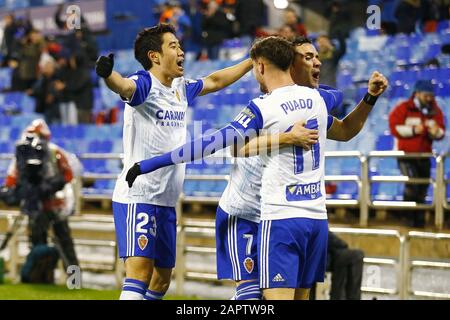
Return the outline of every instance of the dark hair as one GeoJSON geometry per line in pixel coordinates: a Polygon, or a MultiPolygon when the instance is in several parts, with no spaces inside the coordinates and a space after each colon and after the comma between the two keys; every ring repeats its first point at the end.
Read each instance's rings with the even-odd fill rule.
{"type": "Polygon", "coordinates": [[[308,38],[301,36],[297,36],[292,42],[292,44],[294,47],[297,46],[305,44],[305,43],[312,44],[312,41],[308,38]]]}
{"type": "Polygon", "coordinates": [[[135,41],[134,45],[134,49],[135,59],[143,66],[145,70],[149,70],[152,66],[152,61],[148,57],[148,52],[151,51],[162,53],[162,46],[163,40],[162,38],[164,33],[171,33],[175,34],[175,30],[173,26],[165,23],[162,23],[155,26],[141,30],[138,34],[135,41]]]}
{"type": "Polygon", "coordinates": [[[288,70],[293,61],[294,57],[294,49],[291,43],[283,38],[274,36],[271,36],[266,38],[261,39],[257,39],[252,46],[250,52],[250,56],[252,60],[262,57],[266,59],[273,64],[279,68],[284,71],[288,70]]]}

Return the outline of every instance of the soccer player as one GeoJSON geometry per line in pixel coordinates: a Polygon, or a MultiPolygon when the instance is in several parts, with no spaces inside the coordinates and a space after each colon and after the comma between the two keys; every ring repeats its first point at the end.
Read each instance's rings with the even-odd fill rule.
{"type": "Polygon", "coordinates": [[[185,170],[184,166],[169,167],[139,178],[131,190],[127,187],[125,176],[129,168],[137,161],[159,155],[185,143],[186,137],[186,108],[198,96],[219,90],[236,81],[252,68],[251,60],[248,59],[234,66],[216,72],[202,79],[191,81],[183,78],[183,70],[184,55],[172,25],[161,24],[145,29],[138,34],[134,45],[135,57],[144,68],[126,78],[113,71],[113,55],[101,56],[96,62],[96,73],[102,77],[109,88],[120,95],[125,102],[123,143],[124,147],[124,168],[117,181],[113,196],[113,210],[120,258],[125,259],[126,277],[120,299],[135,300],[145,299],[152,300],[162,299],[168,288],[175,261],[176,221],[175,205],[182,188],[185,170]]]}
{"type": "MultiPolygon", "coordinates": [[[[144,172],[155,170],[161,166],[170,164],[170,160],[167,158],[167,154],[157,159],[153,159],[150,161],[144,162],[139,165],[137,164],[133,169],[129,171],[127,178],[128,181],[132,183],[133,177],[136,173],[141,171],[144,172]]],[[[254,119],[259,117],[255,117],[254,114],[250,108],[255,106],[250,105],[248,109],[241,114],[233,124],[236,127],[247,128],[250,124],[255,122],[254,119]]],[[[172,155],[175,157],[182,157],[175,161],[189,161],[198,156],[199,154],[194,149],[194,156],[190,155],[183,155],[183,149],[177,149],[172,155]]],[[[315,190],[315,195],[311,195],[312,198],[317,197],[318,194],[323,192],[324,195],[322,185],[323,181],[319,181],[314,184],[305,185],[305,190],[311,192],[311,188],[315,190]]],[[[283,79],[279,72],[274,74],[268,71],[264,77],[259,79],[264,88],[268,86],[264,85],[266,81],[269,82],[274,80],[272,79],[283,79]]],[[[291,108],[295,110],[302,109],[301,104],[301,100],[293,100],[291,105],[285,104],[281,104],[281,108],[283,109],[286,114],[288,114],[288,110],[291,108]]],[[[315,154],[314,160],[312,164],[318,166],[316,170],[319,169],[320,160],[323,155],[319,156],[320,152],[320,145],[318,146],[313,146],[313,149],[311,150],[311,154],[315,154]]],[[[289,192],[294,193],[290,188],[286,189],[286,198],[289,203],[289,198],[292,200],[287,207],[291,206],[291,207],[295,204],[296,200],[295,200],[299,192],[303,192],[298,185],[297,188],[297,195],[289,194],[289,192]]],[[[298,148],[295,152],[296,155],[294,159],[296,160],[295,169],[299,170],[303,167],[300,160],[304,158],[300,154],[298,148]]],[[[228,229],[228,234],[231,238],[235,239],[237,234],[239,234],[238,229],[232,227],[228,229]]],[[[320,92],[328,102],[328,105],[333,105],[335,99],[332,95],[328,95],[323,92],[320,92]]],[[[215,144],[214,148],[221,148],[220,144],[227,145],[231,143],[234,138],[230,139],[226,137],[224,139],[225,143],[221,142],[215,144]]],[[[247,260],[245,267],[247,269],[253,271],[252,265],[252,261],[249,261],[249,259],[245,259],[247,260]]],[[[242,293],[254,291],[256,295],[256,290],[255,284],[252,284],[252,287],[246,288],[248,289],[242,292],[242,293]]],[[[240,260],[239,261],[236,256],[230,258],[233,259],[234,257],[234,266],[233,264],[234,270],[232,271],[236,272],[237,268],[237,264],[240,260]]],[[[281,275],[277,277],[278,273],[275,277],[276,282],[284,282],[283,278],[281,275]]],[[[248,244],[247,248],[250,248],[251,238],[247,233],[248,244]]],[[[278,197],[274,199],[271,194],[269,197],[272,202],[277,201],[278,197]]],[[[299,205],[300,211],[305,210],[306,206],[299,205]]],[[[298,297],[303,297],[302,291],[299,290],[297,296],[298,297]]],[[[267,101],[272,101],[270,95],[266,97],[267,101]]],[[[254,207],[253,213],[258,209],[257,203],[254,207]]],[[[310,287],[314,281],[303,286],[310,287]]],[[[327,117],[327,124],[330,125],[330,117],[327,117]]],[[[268,207],[276,207],[278,206],[271,203],[268,207]]],[[[251,179],[251,182],[258,181],[258,179],[251,179]]],[[[266,295],[270,296],[270,290],[268,290],[266,295]]],[[[304,108],[309,109],[307,103],[304,108]]],[[[204,144],[202,151],[206,149],[204,144]]],[[[254,102],[260,100],[256,99],[252,101],[254,102]]],[[[257,184],[254,184],[254,188],[258,186],[257,184]]],[[[185,147],[192,147],[192,144],[185,147]]],[[[246,172],[253,172],[251,169],[246,172]]],[[[284,171],[283,175],[288,176],[284,171]]],[[[264,64],[262,64],[262,69],[264,69],[264,64]]],[[[294,191],[296,186],[292,186],[294,191]]],[[[279,205],[279,207],[283,208],[283,205],[279,205]]],[[[322,197],[324,202],[324,197],[321,195],[320,197],[322,197]]],[[[325,248],[326,246],[326,237],[325,239],[325,248]]],[[[256,49],[252,52],[255,54],[256,49]]],[[[325,212],[325,220],[326,218],[326,210],[325,212]]],[[[320,269],[317,273],[320,274],[320,269]]],[[[383,88],[379,94],[384,90],[383,88]]],[[[320,173],[322,170],[317,171],[320,173]]],[[[234,250],[237,252],[236,247],[234,250]]],[[[272,70],[269,67],[268,70],[272,70]]],[[[258,76],[258,73],[254,73],[258,76]]],[[[287,81],[287,78],[283,80],[287,81]]],[[[224,132],[223,130],[218,132],[224,132]]],[[[203,139],[208,141],[209,139],[203,139]]],[[[210,145],[208,149],[211,149],[210,145]]],[[[323,231],[322,229],[322,237],[323,235],[323,231]]],[[[304,200],[309,200],[307,199],[301,199],[304,200]]],[[[323,212],[322,213],[322,219],[323,217],[323,212]]],[[[276,96],[275,94],[271,96],[276,96]]],[[[231,182],[234,180],[232,178],[231,182]]],[[[267,64],[270,66],[270,63],[267,64]]],[[[233,221],[228,222],[232,223],[233,221]]],[[[230,242],[227,243],[230,245],[230,242]]],[[[272,45],[272,49],[274,49],[273,47],[272,45]]],[[[283,198],[282,196],[279,198],[283,198]]],[[[252,234],[252,232],[248,233],[252,234]]],[[[277,103],[274,104],[277,105],[277,103]]],[[[265,117],[262,118],[265,119],[265,117]]],[[[215,136],[221,136],[220,135],[215,136]]],[[[272,177],[275,178],[275,176],[272,177]]],[[[257,202],[258,201],[252,201],[257,202]]],[[[267,55],[267,50],[266,53],[267,55]]],[[[323,172],[322,175],[323,177],[323,172]]],[[[264,181],[263,184],[264,186],[264,181]]],[[[313,199],[308,199],[311,200],[313,199]]],[[[324,203],[323,206],[324,208],[324,203]]],[[[327,228],[326,231],[327,233],[327,228]]],[[[323,274],[322,277],[323,279],[323,274]]],[[[298,287],[293,287],[296,288],[298,287]]],[[[253,233],[254,234],[254,230],[253,233]]]]}
{"type": "MultiPolygon", "coordinates": [[[[287,132],[296,121],[307,120],[307,128],[319,130],[319,142],[325,138],[328,116],[326,99],[329,105],[334,105],[335,97],[329,93],[295,85],[290,75],[289,69],[293,61],[294,51],[290,43],[280,38],[270,37],[254,44],[251,51],[255,76],[262,88],[262,92],[270,92],[266,96],[252,100],[246,109],[227,127],[217,132],[212,143],[207,136],[201,142],[202,149],[194,148],[198,142],[194,141],[167,154],[136,164],[127,174],[127,181],[132,184],[136,171],[140,173],[151,172],[163,166],[190,161],[204,154],[205,149],[216,150],[236,143],[238,137],[230,133],[237,132],[244,138],[252,137],[261,129],[269,129],[269,133],[287,132]]],[[[296,185],[286,185],[286,183],[303,182],[300,176],[296,176],[292,171],[297,170],[300,175],[304,167],[302,156],[303,149],[295,150],[296,157],[293,156],[292,148],[281,148],[279,155],[260,156],[264,164],[261,193],[261,207],[263,226],[265,220],[271,220],[275,217],[274,221],[288,217],[305,217],[312,218],[315,226],[321,237],[325,237],[325,241],[316,241],[319,248],[325,249],[327,230],[323,185],[323,155],[320,151],[320,144],[316,143],[307,154],[314,155],[313,165],[318,174],[312,175],[315,179],[305,187],[304,193],[313,193],[300,198],[295,191],[296,185]],[[289,169],[279,171],[281,163],[289,169]],[[324,222],[326,223],[315,223],[316,218],[324,222]],[[305,200],[313,200],[313,204],[305,200]],[[286,195],[283,194],[286,188],[286,195]]],[[[277,276],[275,285],[282,284],[292,289],[299,288],[302,280],[301,273],[288,274],[284,270],[277,273],[283,272],[287,279],[277,276]]],[[[299,258],[302,253],[297,247],[292,262],[297,269],[301,269],[299,258]]],[[[323,255],[317,255],[316,260],[308,259],[317,264],[322,260],[325,268],[323,255]]],[[[297,236],[293,240],[303,243],[304,239],[297,236]]],[[[286,231],[282,230],[275,238],[281,238],[286,231]]],[[[292,269],[291,264],[284,262],[284,268],[292,269]]],[[[271,257],[270,261],[275,261],[281,257],[271,257]]],[[[261,284],[264,288],[267,284],[262,280],[261,284]]],[[[270,291],[264,295],[270,299],[270,291]]],[[[289,256],[288,252],[283,252],[283,256],[289,256]]],[[[266,266],[260,260],[260,266],[266,266]]],[[[259,254],[260,259],[266,256],[259,254]]],[[[271,238],[271,243],[276,241],[271,238]]],[[[263,271],[268,268],[259,269],[263,271]]],[[[273,285],[268,290],[272,290],[273,285]]]]}

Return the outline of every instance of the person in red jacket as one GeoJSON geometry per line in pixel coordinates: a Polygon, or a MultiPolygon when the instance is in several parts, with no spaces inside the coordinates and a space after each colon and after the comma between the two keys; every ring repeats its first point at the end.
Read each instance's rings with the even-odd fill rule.
{"type": "MultiPolygon", "coordinates": [[[[409,153],[428,153],[432,151],[432,145],[433,141],[443,139],[445,134],[444,115],[435,100],[434,88],[431,81],[423,80],[418,80],[415,85],[413,94],[410,99],[401,103],[392,110],[389,116],[389,124],[392,135],[397,139],[397,149],[409,153]]],[[[399,159],[398,164],[402,174],[410,177],[421,178],[430,178],[430,173],[431,163],[430,159],[399,159]]],[[[404,191],[404,201],[415,201],[419,203],[423,203],[427,194],[428,184],[406,184],[404,191]]],[[[425,224],[424,213],[420,211],[414,211],[413,227],[423,227],[425,224]]]]}

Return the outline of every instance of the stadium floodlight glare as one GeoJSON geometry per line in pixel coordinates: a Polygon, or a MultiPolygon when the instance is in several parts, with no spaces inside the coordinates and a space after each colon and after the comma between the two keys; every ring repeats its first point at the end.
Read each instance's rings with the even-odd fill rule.
{"type": "Polygon", "coordinates": [[[275,8],[280,9],[286,9],[288,7],[289,3],[289,1],[287,0],[274,0],[274,4],[275,8]]]}

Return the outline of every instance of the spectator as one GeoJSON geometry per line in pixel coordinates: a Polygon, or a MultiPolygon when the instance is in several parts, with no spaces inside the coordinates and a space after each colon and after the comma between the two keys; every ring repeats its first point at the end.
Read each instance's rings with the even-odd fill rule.
{"type": "Polygon", "coordinates": [[[56,74],[55,69],[56,68],[54,60],[47,60],[43,65],[40,76],[37,81],[31,89],[27,90],[27,94],[28,94],[36,98],[36,107],[35,111],[44,115],[46,122],[50,124],[55,123],[60,121],[57,93],[55,87],[56,74]]]}
{"type": "Polygon", "coordinates": [[[332,272],[330,298],[332,300],[361,300],[361,288],[364,260],[364,252],[357,249],[350,249],[347,243],[331,232],[328,233],[328,270],[332,272]]]}
{"type": "Polygon", "coordinates": [[[416,24],[420,18],[420,10],[421,0],[402,0],[398,5],[395,11],[395,15],[398,21],[397,27],[397,31],[400,33],[409,34],[415,32],[416,24]]]}
{"type": "Polygon", "coordinates": [[[326,14],[329,18],[329,30],[328,34],[331,39],[343,39],[347,38],[352,27],[352,18],[348,11],[342,8],[341,1],[333,1],[330,6],[326,12],[326,14]]]}
{"type": "Polygon", "coordinates": [[[63,31],[62,35],[59,36],[59,40],[64,48],[69,51],[72,55],[83,56],[86,62],[92,69],[98,56],[98,49],[95,37],[93,36],[86,20],[82,14],[80,18],[80,28],[75,28],[72,32],[67,24],[65,19],[61,18],[67,16],[64,12],[64,4],[59,4],[54,15],[54,20],[59,29],[63,31]]]}
{"type": "Polygon", "coordinates": [[[79,123],[87,123],[91,122],[91,113],[93,106],[93,87],[90,74],[90,70],[87,66],[83,56],[70,56],[68,59],[65,55],[60,61],[62,67],[61,67],[55,82],[55,86],[59,99],[59,107],[62,124],[71,125],[75,125],[79,123]]]}
{"type": "Polygon", "coordinates": [[[265,14],[265,6],[262,0],[254,0],[250,1],[246,0],[238,0],[236,3],[236,18],[239,24],[239,32],[240,36],[249,36],[253,38],[258,28],[263,25],[264,18],[265,14]]]}
{"type": "Polygon", "coordinates": [[[12,57],[17,63],[17,67],[15,71],[15,75],[13,77],[13,90],[23,91],[31,88],[37,80],[38,72],[38,66],[40,58],[45,42],[40,32],[32,28],[24,38],[20,40],[16,54],[12,57]]]}
{"type": "MultiPolygon", "coordinates": [[[[432,145],[433,141],[443,139],[445,132],[444,115],[435,100],[434,88],[431,81],[423,80],[418,80],[415,85],[413,94],[410,99],[401,103],[392,110],[389,116],[389,124],[392,135],[397,139],[398,145],[398,149],[408,153],[428,153],[432,152],[432,145]]],[[[430,159],[398,159],[398,165],[403,175],[415,178],[429,178],[431,164],[430,159]]],[[[419,203],[423,203],[427,194],[428,184],[406,184],[404,191],[404,201],[414,201],[419,203]]],[[[415,211],[405,213],[413,216],[412,226],[420,228],[425,226],[425,221],[424,212],[415,211]]]]}
{"type": "Polygon", "coordinates": [[[301,20],[297,15],[296,11],[292,8],[287,8],[284,13],[284,24],[290,26],[295,32],[297,36],[300,36],[307,37],[307,31],[304,25],[301,20]]]}
{"type": "Polygon", "coordinates": [[[174,26],[176,31],[176,35],[182,45],[185,41],[190,36],[191,30],[191,21],[189,17],[185,12],[182,7],[179,1],[171,0],[166,3],[166,6],[160,17],[160,23],[169,23],[174,26]]]}
{"type": "Polygon", "coordinates": [[[204,16],[202,25],[203,31],[202,35],[204,43],[207,49],[208,58],[212,60],[218,59],[220,46],[225,38],[230,37],[232,30],[231,20],[230,22],[223,11],[215,1],[211,1],[208,5],[207,9],[204,13],[204,16]]]}
{"type": "Polygon", "coordinates": [[[294,40],[296,36],[296,32],[291,25],[288,25],[286,24],[279,28],[279,29],[277,34],[282,37],[288,40],[288,41],[292,41],[294,40]]]}
{"type": "Polygon", "coordinates": [[[440,18],[439,6],[436,0],[422,0],[421,5],[421,21],[423,25],[423,31],[428,33],[437,31],[438,22],[440,18]]]}
{"type": "Polygon", "coordinates": [[[321,35],[317,38],[317,42],[316,42],[319,55],[319,59],[322,65],[321,67],[320,80],[321,83],[334,87],[336,87],[336,78],[337,68],[340,58],[345,54],[346,48],[344,38],[339,42],[339,46],[337,47],[333,45],[330,39],[327,35],[321,35]]]}
{"type": "MultiPolygon", "coordinates": [[[[357,249],[350,249],[347,243],[335,234],[329,231],[328,234],[328,243],[327,248],[328,252],[327,257],[327,271],[331,273],[331,281],[330,300],[361,300],[361,289],[364,260],[364,252],[357,249]]],[[[314,300],[316,295],[316,287],[314,289],[310,299],[314,300]]]]}
{"type": "Polygon", "coordinates": [[[6,14],[3,19],[4,23],[4,27],[3,36],[1,47],[1,53],[3,56],[2,67],[8,66],[9,61],[11,58],[15,43],[15,35],[17,31],[17,25],[13,14],[6,14]]]}

